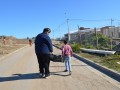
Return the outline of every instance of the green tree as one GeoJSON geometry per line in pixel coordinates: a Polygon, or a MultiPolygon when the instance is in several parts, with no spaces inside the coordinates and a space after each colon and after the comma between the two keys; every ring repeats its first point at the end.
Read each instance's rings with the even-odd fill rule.
{"type": "Polygon", "coordinates": [[[96,34],[91,34],[90,36],[85,39],[87,40],[84,40],[85,46],[87,46],[86,49],[88,46],[89,45],[91,46],[88,48],[92,47],[96,47],[97,44],[96,43],[98,37],[98,48],[101,49],[108,48],[109,47],[108,43],[110,42],[110,39],[102,34],[99,33],[99,35],[98,33],[96,38],[96,34]]]}

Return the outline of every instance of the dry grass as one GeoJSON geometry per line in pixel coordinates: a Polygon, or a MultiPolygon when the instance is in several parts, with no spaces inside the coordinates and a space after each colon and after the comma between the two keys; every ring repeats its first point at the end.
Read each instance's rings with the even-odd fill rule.
{"type": "Polygon", "coordinates": [[[102,56],[95,54],[84,53],[80,53],[79,55],[92,61],[99,64],[107,67],[116,71],[120,73],[120,64],[116,63],[120,61],[120,55],[112,55],[106,56],[102,56]]]}
{"type": "Polygon", "coordinates": [[[6,45],[4,45],[2,40],[4,39],[0,39],[0,57],[10,53],[18,49],[23,47],[28,44],[28,40],[24,39],[21,39],[9,38],[7,36],[6,41],[6,45]]]}
{"type": "Polygon", "coordinates": [[[1,55],[6,54],[8,54],[22,47],[26,45],[27,44],[18,44],[14,45],[1,45],[0,48],[0,53],[1,55]]]}

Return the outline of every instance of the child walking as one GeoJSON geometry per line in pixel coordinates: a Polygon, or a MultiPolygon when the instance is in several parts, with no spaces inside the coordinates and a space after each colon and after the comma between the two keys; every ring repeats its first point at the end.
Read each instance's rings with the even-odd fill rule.
{"type": "Polygon", "coordinates": [[[65,72],[69,72],[69,75],[71,75],[71,61],[72,53],[72,49],[70,45],[69,46],[66,40],[64,40],[63,44],[64,42],[64,46],[62,48],[62,56],[64,57],[65,61],[65,69],[66,67],[65,72]]]}

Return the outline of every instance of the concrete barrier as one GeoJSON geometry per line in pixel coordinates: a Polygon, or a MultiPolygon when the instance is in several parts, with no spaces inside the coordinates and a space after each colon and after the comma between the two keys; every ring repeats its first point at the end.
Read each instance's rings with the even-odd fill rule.
{"type": "Polygon", "coordinates": [[[84,48],[80,48],[81,51],[93,53],[101,54],[108,55],[115,54],[116,51],[111,51],[101,50],[89,49],[84,48]]]}

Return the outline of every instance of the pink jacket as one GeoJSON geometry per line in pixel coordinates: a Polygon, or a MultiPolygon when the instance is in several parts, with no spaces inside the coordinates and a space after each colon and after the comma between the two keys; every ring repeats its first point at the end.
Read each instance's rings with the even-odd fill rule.
{"type": "Polygon", "coordinates": [[[70,56],[68,55],[72,56],[72,49],[70,45],[67,44],[63,46],[62,49],[62,55],[65,56],[70,56]]]}

